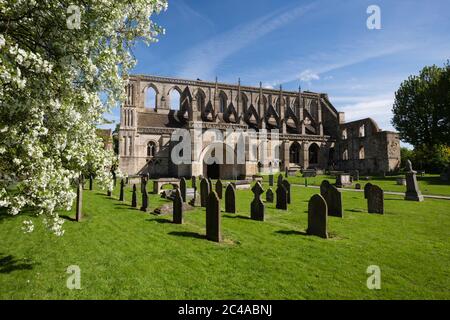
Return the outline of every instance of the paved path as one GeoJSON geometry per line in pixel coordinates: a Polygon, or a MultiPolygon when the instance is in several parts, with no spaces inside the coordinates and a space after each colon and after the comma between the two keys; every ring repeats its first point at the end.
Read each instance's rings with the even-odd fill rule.
{"type": "MultiPolygon", "coordinates": [[[[424,198],[428,198],[446,200],[450,200],[450,196],[434,195],[424,195],[423,193],[424,198]]],[[[385,194],[387,194],[405,196],[405,193],[401,192],[384,191],[385,194]]],[[[345,188],[338,188],[339,190],[357,192],[364,192],[364,190],[353,189],[345,188]]],[[[304,185],[298,184],[291,184],[294,186],[301,187],[305,187],[304,185]]],[[[308,188],[314,188],[318,189],[321,187],[317,186],[308,186],[308,188]]]]}

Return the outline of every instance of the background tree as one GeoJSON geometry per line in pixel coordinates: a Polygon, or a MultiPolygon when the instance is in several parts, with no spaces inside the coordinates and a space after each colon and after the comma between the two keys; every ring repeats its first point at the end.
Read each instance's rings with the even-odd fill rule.
{"type": "MultiPolygon", "coordinates": [[[[6,179],[0,180],[0,207],[5,207],[13,214],[17,214],[25,207],[34,208],[38,214],[46,214],[49,227],[59,236],[63,233],[61,227],[62,221],[56,213],[59,208],[71,208],[75,194],[71,182],[89,170],[95,171],[96,179],[108,188],[111,184],[109,171],[114,158],[113,153],[104,150],[102,140],[96,134],[96,126],[103,122],[103,114],[123,101],[127,72],[135,63],[131,49],[138,39],[150,44],[162,30],[150,20],[151,15],[167,8],[166,0],[106,0],[102,1],[86,0],[48,0],[44,1],[28,0],[2,0],[0,4],[0,171],[6,179]],[[99,94],[105,95],[106,99],[100,99],[99,94]]],[[[28,221],[24,224],[29,232],[33,229],[32,223],[28,221]]]]}
{"type": "Polygon", "coordinates": [[[393,115],[392,124],[399,133],[402,140],[411,144],[416,147],[424,145],[430,147],[441,145],[450,146],[450,124],[449,120],[450,112],[450,63],[449,62],[442,68],[435,66],[424,67],[418,76],[411,76],[405,81],[401,85],[395,96],[395,102],[393,108],[393,115]]]}

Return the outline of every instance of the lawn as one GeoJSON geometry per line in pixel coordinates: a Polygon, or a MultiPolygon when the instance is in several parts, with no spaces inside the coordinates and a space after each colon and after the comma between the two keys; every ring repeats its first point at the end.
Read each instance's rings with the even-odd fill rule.
{"type": "MultiPolygon", "coordinates": [[[[273,204],[266,204],[266,222],[258,222],[248,219],[252,195],[250,191],[238,191],[238,214],[222,214],[222,228],[225,241],[219,244],[205,240],[205,212],[200,208],[185,213],[185,225],[172,225],[170,216],[154,216],[130,208],[131,192],[127,190],[125,203],[118,202],[118,189],[111,200],[100,190],[84,191],[84,221],[80,223],[70,221],[75,211],[67,212],[64,237],[56,237],[44,229],[36,217],[36,231],[25,235],[21,230],[22,221],[30,217],[0,215],[0,299],[347,299],[450,299],[450,201],[427,199],[421,203],[405,201],[394,195],[385,195],[385,215],[371,215],[366,212],[366,203],[362,193],[343,192],[344,219],[329,217],[329,231],[332,237],[327,240],[303,234],[307,226],[307,200],[319,190],[292,186],[292,203],[286,212],[276,210],[273,204]],[[70,290],[66,288],[67,268],[70,264],[81,267],[81,290],[70,290]],[[368,265],[378,265],[381,269],[381,290],[369,290],[366,285],[368,265]]],[[[152,209],[168,201],[150,195],[150,204],[152,209]]]]}

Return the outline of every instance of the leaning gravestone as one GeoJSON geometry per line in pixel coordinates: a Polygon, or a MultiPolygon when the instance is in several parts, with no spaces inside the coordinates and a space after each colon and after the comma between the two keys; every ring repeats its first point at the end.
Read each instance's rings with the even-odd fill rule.
{"type": "Polygon", "coordinates": [[[206,207],[207,203],[207,199],[210,192],[210,188],[209,183],[207,179],[203,178],[200,183],[200,199],[201,205],[202,207],[206,207]]]}
{"type": "Polygon", "coordinates": [[[131,205],[133,208],[137,208],[137,189],[135,184],[133,185],[132,200],[131,205]]]}
{"type": "Polygon", "coordinates": [[[277,180],[277,186],[281,185],[283,180],[283,176],[280,174],[279,173],[277,180]]]}
{"type": "Polygon", "coordinates": [[[225,212],[230,213],[236,213],[236,192],[234,187],[230,182],[227,187],[225,191],[225,212]]]}
{"type": "Polygon", "coordinates": [[[148,210],[148,196],[147,187],[145,183],[144,185],[142,195],[142,204],[140,210],[144,212],[147,212],[148,210]]]}
{"type": "Polygon", "coordinates": [[[328,238],[327,225],[327,205],[325,199],[320,195],[316,194],[311,197],[308,204],[308,225],[307,234],[312,235],[318,236],[324,238],[328,238]]]}
{"type": "Polygon", "coordinates": [[[420,201],[418,202],[424,201],[424,198],[419,189],[418,183],[417,182],[416,173],[417,172],[412,169],[412,164],[410,160],[408,160],[407,163],[406,170],[407,168],[406,177],[406,187],[405,200],[416,201],[420,201]]]}
{"type": "Polygon", "coordinates": [[[180,180],[180,191],[183,203],[184,202],[186,202],[186,181],[184,177],[183,176],[180,180]]]}
{"type": "Polygon", "coordinates": [[[370,192],[370,190],[373,185],[371,183],[367,183],[364,187],[364,198],[367,199],[368,199],[368,195],[370,192]]]}
{"type": "Polygon", "coordinates": [[[290,204],[291,202],[291,185],[288,180],[283,180],[282,183],[285,188],[286,188],[287,194],[287,203],[290,204]]]}
{"type": "Polygon", "coordinates": [[[336,188],[335,186],[331,185],[330,186],[325,195],[326,196],[322,195],[326,202],[327,203],[328,213],[329,216],[341,217],[342,219],[343,215],[342,200],[342,195],[341,191],[336,188]]]}
{"type": "Polygon", "coordinates": [[[283,210],[287,210],[287,191],[285,187],[281,182],[280,184],[276,190],[276,208],[279,209],[283,210]]]}
{"type": "Polygon", "coordinates": [[[221,231],[221,226],[220,205],[220,201],[216,193],[214,191],[209,194],[207,199],[206,214],[206,236],[208,240],[217,242],[221,242],[222,238],[221,231]]]}
{"type": "Polygon", "coordinates": [[[274,200],[274,196],[273,191],[270,187],[266,192],[266,202],[271,203],[273,203],[274,200]]]}
{"type": "Polygon", "coordinates": [[[124,179],[121,179],[120,186],[120,192],[119,201],[124,201],[124,192],[125,184],[124,179]]]}
{"type": "Polygon", "coordinates": [[[274,176],[275,175],[271,174],[269,176],[269,185],[271,188],[274,184],[274,176]]]}
{"type": "Polygon", "coordinates": [[[215,190],[220,200],[221,198],[222,200],[223,192],[223,185],[221,180],[219,179],[218,179],[215,186],[215,190]]]}
{"type": "Polygon", "coordinates": [[[372,185],[368,194],[367,202],[368,204],[368,211],[369,213],[373,213],[384,214],[384,193],[382,189],[375,185],[372,185]]]}
{"type": "Polygon", "coordinates": [[[176,189],[174,193],[173,204],[173,223],[176,224],[182,224],[183,222],[183,201],[180,190],[176,189]]]}
{"type": "Polygon", "coordinates": [[[264,221],[265,209],[264,203],[262,202],[261,197],[262,193],[264,193],[264,190],[261,185],[260,182],[257,182],[252,189],[253,195],[254,193],[254,198],[251,204],[251,219],[254,220],[260,221],[264,221]]]}

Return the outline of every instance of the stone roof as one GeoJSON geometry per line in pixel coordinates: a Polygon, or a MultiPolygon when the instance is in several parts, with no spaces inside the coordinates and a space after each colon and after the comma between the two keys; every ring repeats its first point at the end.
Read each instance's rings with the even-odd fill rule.
{"type": "Polygon", "coordinates": [[[171,128],[179,128],[183,126],[183,122],[179,121],[175,111],[171,111],[167,114],[162,114],[154,112],[138,112],[138,127],[147,127],[166,128],[164,127],[171,128]]]}

